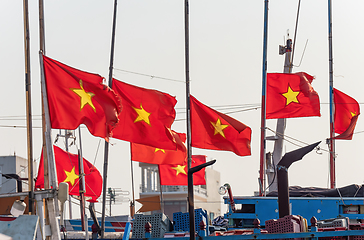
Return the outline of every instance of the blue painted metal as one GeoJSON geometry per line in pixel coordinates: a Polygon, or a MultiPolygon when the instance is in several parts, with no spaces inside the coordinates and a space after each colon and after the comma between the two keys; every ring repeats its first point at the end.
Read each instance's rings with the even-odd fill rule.
{"type": "Polygon", "coordinates": [[[127,222],[125,228],[123,236],[123,240],[129,240],[130,233],[131,229],[131,223],[129,222],[127,222]]]}
{"type": "MultiPolygon", "coordinates": [[[[346,236],[364,236],[364,230],[347,230],[345,231],[331,231],[319,232],[313,231],[309,232],[289,233],[270,234],[266,233],[257,233],[245,235],[218,236],[213,236],[201,237],[198,239],[205,240],[233,240],[256,239],[293,239],[304,238],[308,239],[313,240],[317,238],[337,237],[346,236]]],[[[172,240],[185,240],[188,238],[182,237],[174,238],[172,240]]],[[[152,240],[165,240],[165,238],[153,238],[152,240]]]]}
{"type": "MultiPolygon", "coordinates": [[[[81,220],[73,219],[69,219],[71,220],[68,220],[71,225],[72,226],[74,231],[82,231],[82,225],[81,220]]],[[[115,232],[114,226],[109,222],[105,222],[105,232],[115,232]]],[[[92,227],[93,221],[94,220],[88,220],[88,231],[91,232],[92,232],[91,225],[92,227]]]]}
{"type": "MultiPolygon", "coordinates": [[[[364,219],[364,214],[345,214],[343,210],[345,206],[353,205],[360,206],[364,206],[364,198],[336,198],[314,197],[316,198],[308,197],[291,197],[290,202],[293,215],[299,215],[309,220],[313,215],[319,220],[341,217],[347,217],[350,219],[364,219]]],[[[229,227],[233,227],[234,223],[233,218],[235,221],[241,221],[240,227],[253,227],[253,220],[257,217],[260,221],[262,226],[264,226],[266,221],[272,219],[279,219],[278,208],[278,199],[275,197],[235,197],[234,199],[236,206],[237,212],[234,214],[229,206],[229,211],[224,217],[229,219],[229,227]],[[239,208],[241,209],[243,205],[247,205],[254,206],[254,212],[239,213],[239,208]]],[[[224,203],[229,205],[229,199],[224,197],[224,203]]]]}

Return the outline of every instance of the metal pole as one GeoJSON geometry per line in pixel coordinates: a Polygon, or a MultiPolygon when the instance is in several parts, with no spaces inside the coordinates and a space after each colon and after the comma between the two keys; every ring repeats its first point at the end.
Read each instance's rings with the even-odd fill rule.
{"type": "Polygon", "coordinates": [[[259,179],[261,188],[259,192],[261,196],[265,194],[265,166],[266,144],[266,134],[265,130],[266,126],[266,87],[267,65],[267,49],[268,27],[268,0],[265,0],[264,17],[264,27],[263,48],[263,52],[262,75],[262,98],[261,121],[261,133],[260,156],[260,175],[259,179]]]}
{"type": "MultiPolygon", "coordinates": [[[[108,160],[109,145],[108,141],[105,141],[104,158],[103,180],[103,198],[102,213],[101,226],[102,232],[101,230],[101,235],[102,239],[104,237],[105,223],[105,214],[106,206],[105,208],[106,200],[106,196],[107,180],[108,160]]],[[[117,4],[117,0],[115,0],[114,3],[113,24],[112,31],[111,50],[110,57],[109,76],[109,80],[108,84],[110,88],[112,85],[113,63],[114,59],[114,48],[115,36],[116,22],[117,4]]]]}
{"type": "Polygon", "coordinates": [[[130,208],[131,213],[130,213],[132,218],[134,217],[135,213],[135,200],[134,185],[134,181],[133,166],[133,162],[131,159],[131,174],[132,190],[132,199],[133,197],[131,204],[131,210],[130,208]]]}
{"type": "MultiPolygon", "coordinates": [[[[189,65],[189,5],[188,0],[185,0],[184,10],[185,24],[185,63],[186,85],[186,116],[187,122],[186,120],[187,126],[187,162],[188,170],[192,169],[191,168],[192,155],[191,142],[191,135],[190,102],[190,88],[189,65]]],[[[194,217],[194,209],[193,186],[193,178],[192,174],[188,176],[188,181],[192,182],[192,186],[188,185],[188,204],[190,223],[190,239],[193,240],[195,239],[195,229],[193,215],[194,217]]]]}
{"type": "Polygon", "coordinates": [[[161,213],[164,213],[164,206],[163,195],[163,191],[160,178],[159,170],[158,169],[158,173],[157,177],[159,181],[158,182],[160,190],[160,194],[161,208],[161,213]]]}
{"type": "MultiPolygon", "coordinates": [[[[68,140],[70,132],[67,130],[65,130],[65,147],[67,152],[69,151],[68,144],[68,140]]],[[[72,219],[72,208],[71,195],[69,195],[69,219],[72,219]]]]}
{"type": "MultiPolygon", "coordinates": [[[[45,160],[47,156],[48,162],[49,186],[54,189],[58,189],[57,176],[54,156],[53,151],[51,136],[51,131],[49,111],[47,99],[47,94],[45,81],[44,70],[43,55],[41,50],[39,54],[40,58],[41,78],[41,85],[42,95],[44,110],[45,126],[44,133],[45,140],[46,150],[43,155],[45,160]]],[[[59,209],[58,198],[57,194],[54,194],[53,198],[48,198],[46,201],[48,213],[47,213],[51,228],[52,234],[52,239],[60,239],[60,234],[58,223],[56,219],[59,215],[59,209]]]]}
{"type": "MultiPolygon", "coordinates": [[[[42,99],[42,135],[43,139],[42,148],[44,166],[44,188],[46,189],[50,189],[49,182],[48,160],[46,144],[46,124],[44,106],[44,100],[42,96],[42,99]]],[[[44,7],[43,0],[39,0],[39,32],[40,50],[44,55],[45,53],[45,37],[44,16],[44,7]]],[[[50,225],[50,222],[48,208],[48,201],[44,201],[44,210],[45,222],[44,220],[45,225],[50,225]]],[[[41,88],[42,94],[43,97],[43,88],[41,88]]],[[[43,71],[41,66],[41,68],[41,75],[43,71]]],[[[49,235],[46,239],[50,239],[49,235]]],[[[42,65],[42,61],[41,59],[41,63],[42,65]]],[[[45,233],[44,229],[43,232],[45,233]]]]}
{"type": "Polygon", "coordinates": [[[110,197],[109,201],[110,199],[109,204],[109,209],[110,207],[109,211],[109,215],[111,218],[111,211],[112,197],[112,189],[110,188],[109,187],[110,191],[110,197]]]}
{"type": "Polygon", "coordinates": [[[29,23],[28,0],[23,0],[24,20],[24,35],[25,69],[25,78],[26,100],[26,107],[27,129],[27,135],[28,157],[28,188],[30,192],[29,199],[29,212],[33,215],[36,213],[33,211],[34,201],[34,183],[33,178],[34,180],[33,173],[33,155],[32,132],[32,122],[31,99],[31,88],[30,53],[30,42],[29,23]]]}
{"type": "Polygon", "coordinates": [[[186,110],[187,126],[187,151],[188,165],[188,169],[192,168],[191,167],[191,158],[192,154],[191,143],[191,127],[190,120],[191,122],[190,115],[190,86],[189,65],[189,7],[188,0],[185,0],[185,64],[186,84],[186,104],[187,112],[186,110]]]}
{"type": "Polygon", "coordinates": [[[328,29],[329,51],[329,88],[330,110],[330,137],[329,141],[330,155],[330,188],[333,188],[332,189],[336,187],[335,170],[335,140],[333,139],[335,134],[334,115],[335,112],[333,98],[333,59],[332,38],[332,7],[331,0],[328,0],[328,29]]]}
{"type": "MultiPolygon", "coordinates": [[[[41,51],[40,54],[41,79],[42,92],[44,109],[45,117],[46,128],[45,131],[46,153],[48,161],[49,180],[50,186],[54,189],[58,189],[57,175],[55,161],[53,151],[51,136],[51,124],[48,105],[47,96],[46,86],[44,72],[44,71],[43,55],[41,51]]],[[[57,208],[56,215],[60,214],[59,213],[59,209],[57,201],[58,199],[57,195],[55,193],[55,200],[57,204],[55,204],[56,210],[57,208]]]]}
{"type": "Polygon", "coordinates": [[[79,184],[80,204],[81,218],[82,226],[82,230],[85,231],[85,228],[87,219],[84,219],[85,213],[85,199],[84,195],[85,191],[85,183],[83,161],[82,146],[81,133],[81,129],[82,128],[78,127],[79,131],[79,143],[80,145],[78,151],[79,158],[78,156],[79,164],[79,180],[80,180],[79,184]]]}
{"type": "MultiPolygon", "coordinates": [[[[286,124],[286,119],[284,118],[279,118],[281,119],[277,119],[276,132],[275,140],[274,144],[273,157],[274,166],[278,166],[278,164],[282,157],[283,143],[283,137],[285,132],[286,124]]],[[[284,68],[283,72],[286,73],[291,73],[292,67],[291,63],[292,45],[292,41],[291,39],[287,39],[286,43],[285,52],[285,57],[284,68]]],[[[269,191],[273,191],[278,189],[278,180],[279,179],[275,178],[269,189],[269,191]]],[[[272,170],[276,171],[276,168],[272,170]]],[[[273,179],[272,177],[269,178],[273,179]]]]}
{"type": "Polygon", "coordinates": [[[44,7],[43,0],[39,0],[39,24],[40,42],[40,51],[42,51],[44,55],[46,54],[45,45],[45,34],[44,17],[44,7]]]}

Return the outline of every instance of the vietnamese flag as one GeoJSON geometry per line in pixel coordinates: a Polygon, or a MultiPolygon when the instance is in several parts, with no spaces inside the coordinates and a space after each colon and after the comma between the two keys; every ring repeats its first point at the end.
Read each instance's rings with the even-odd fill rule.
{"type": "Polygon", "coordinates": [[[172,131],[174,135],[175,139],[181,142],[178,146],[177,150],[168,150],[135,143],[131,143],[131,160],[141,162],[153,164],[182,164],[186,161],[187,155],[187,150],[185,145],[183,144],[186,140],[186,134],[182,133],[177,133],[172,131]]]}
{"type": "Polygon", "coordinates": [[[170,129],[175,117],[175,111],[174,107],[177,102],[175,98],[166,93],[155,90],[147,89],[131,85],[114,79],[112,82],[112,89],[121,97],[123,104],[123,110],[119,116],[119,124],[113,131],[113,137],[118,139],[159,148],[171,150],[177,150],[176,142],[170,129]]]}
{"type": "MultiPolygon", "coordinates": [[[[159,169],[160,179],[160,184],[163,185],[188,186],[188,180],[187,176],[188,170],[187,162],[183,163],[185,164],[179,165],[158,165],[159,169]]],[[[206,185],[205,172],[205,167],[204,169],[193,174],[193,185],[206,185]]],[[[204,163],[206,163],[206,156],[202,155],[192,155],[192,157],[191,168],[200,165],[204,163]]]]}
{"type": "Polygon", "coordinates": [[[320,103],[318,94],[311,85],[314,77],[302,72],[292,74],[286,73],[267,73],[267,84],[266,107],[266,118],[268,119],[301,117],[320,116],[320,103]]]}
{"type": "Polygon", "coordinates": [[[334,88],[333,90],[334,96],[335,112],[334,119],[335,133],[341,134],[333,139],[339,139],[352,140],[353,134],[360,112],[360,108],[358,102],[353,98],[338,90],[334,88]]]}
{"type": "Polygon", "coordinates": [[[206,149],[219,150],[231,151],[240,156],[244,156],[251,155],[250,143],[251,141],[251,129],[244,124],[224,114],[214,110],[198,101],[198,100],[191,95],[190,97],[191,111],[191,145],[194,147],[206,149]]]}
{"type": "MultiPolygon", "coordinates": [[[[57,146],[53,146],[56,166],[57,177],[58,183],[63,182],[68,183],[69,187],[69,194],[72,195],[79,196],[79,170],[78,155],[72,154],[63,150],[57,146]]],[[[101,195],[102,187],[102,177],[98,170],[89,162],[83,158],[83,166],[84,168],[86,192],[84,194],[87,201],[92,202],[97,202],[97,198],[101,195]]],[[[37,178],[35,183],[35,187],[40,189],[44,188],[44,167],[43,152],[42,150],[37,178]]]]}
{"type": "Polygon", "coordinates": [[[121,111],[121,102],[119,97],[108,87],[102,83],[103,79],[101,76],[75,69],[45,56],[43,56],[43,61],[48,103],[51,122],[51,127],[57,129],[65,129],[74,130],[81,124],[85,124],[92,135],[108,139],[112,130],[118,122],[118,116],[121,111]]]}

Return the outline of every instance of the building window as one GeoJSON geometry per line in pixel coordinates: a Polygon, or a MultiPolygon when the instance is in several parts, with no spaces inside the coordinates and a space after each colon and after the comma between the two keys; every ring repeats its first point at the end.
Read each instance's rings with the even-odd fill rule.
{"type": "Polygon", "coordinates": [[[26,167],[24,166],[20,166],[21,171],[20,172],[20,177],[22,178],[26,178],[26,167]]]}

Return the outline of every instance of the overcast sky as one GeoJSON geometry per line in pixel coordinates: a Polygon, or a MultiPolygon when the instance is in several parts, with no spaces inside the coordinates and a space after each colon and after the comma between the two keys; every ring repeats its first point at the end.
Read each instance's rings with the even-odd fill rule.
{"type": "MultiPolygon", "coordinates": [[[[217,161],[213,168],[221,173],[221,183],[229,183],[235,195],[251,195],[258,190],[260,134],[260,105],[261,99],[264,1],[220,0],[190,0],[190,64],[191,94],[203,103],[231,116],[252,128],[252,156],[240,157],[231,152],[223,152],[199,149],[193,149],[193,154],[203,154],[217,161]]],[[[138,86],[160,90],[175,96],[178,101],[176,106],[177,116],[172,129],[184,133],[186,128],[185,113],[184,0],[137,0],[131,1],[119,0],[118,4],[115,49],[114,78],[138,86]]],[[[328,101],[329,84],[328,57],[328,13],[327,1],[305,0],[301,4],[293,72],[304,71],[316,77],[312,85],[320,96],[322,117],[287,119],[286,135],[301,147],[305,145],[293,140],[298,140],[309,144],[320,140],[321,153],[311,152],[301,161],[292,165],[289,174],[290,185],[329,187],[328,166],[329,157],[325,140],[329,136],[328,101]],[[298,67],[307,39],[308,43],[300,66],[298,67]]],[[[96,1],[92,0],[53,0],[45,2],[46,55],[75,68],[99,74],[108,79],[113,6],[113,0],[96,1]]],[[[25,119],[26,108],[24,67],[23,12],[22,1],[2,0],[0,4],[0,30],[1,34],[0,57],[1,88],[0,93],[0,155],[16,155],[27,158],[25,119]]],[[[350,1],[333,1],[333,16],[334,86],[357,100],[360,104],[364,102],[362,74],[363,49],[360,45],[363,38],[363,1],[354,0],[350,1]]],[[[268,72],[283,72],[284,57],[278,54],[278,45],[284,45],[288,33],[293,38],[298,0],[269,1],[268,72]]],[[[353,141],[336,141],[337,154],[336,173],[338,187],[354,183],[363,184],[363,159],[361,149],[364,138],[364,125],[359,117],[353,141]]],[[[34,160],[39,161],[41,145],[40,99],[38,1],[29,1],[31,45],[31,84],[33,123],[34,160]]],[[[129,142],[111,139],[108,186],[131,192],[129,142]]],[[[95,165],[102,174],[103,170],[104,141],[87,133],[87,128],[82,128],[83,156],[95,165]]],[[[129,214],[128,202],[113,207],[113,215],[129,214]]],[[[140,176],[139,163],[134,163],[134,174],[136,195],[138,199],[140,176]]],[[[289,142],[285,142],[284,153],[299,148],[289,142]]],[[[277,120],[267,120],[267,127],[275,131],[277,120]]],[[[268,142],[266,151],[273,151],[273,144],[268,142]]],[[[59,140],[57,145],[64,148],[63,140],[59,140]]],[[[59,131],[53,129],[53,139],[59,131]]],[[[267,136],[274,134],[267,129],[267,136]]],[[[76,152],[74,145],[69,151],[76,152]]],[[[101,211],[101,203],[96,208],[101,211]]]]}

